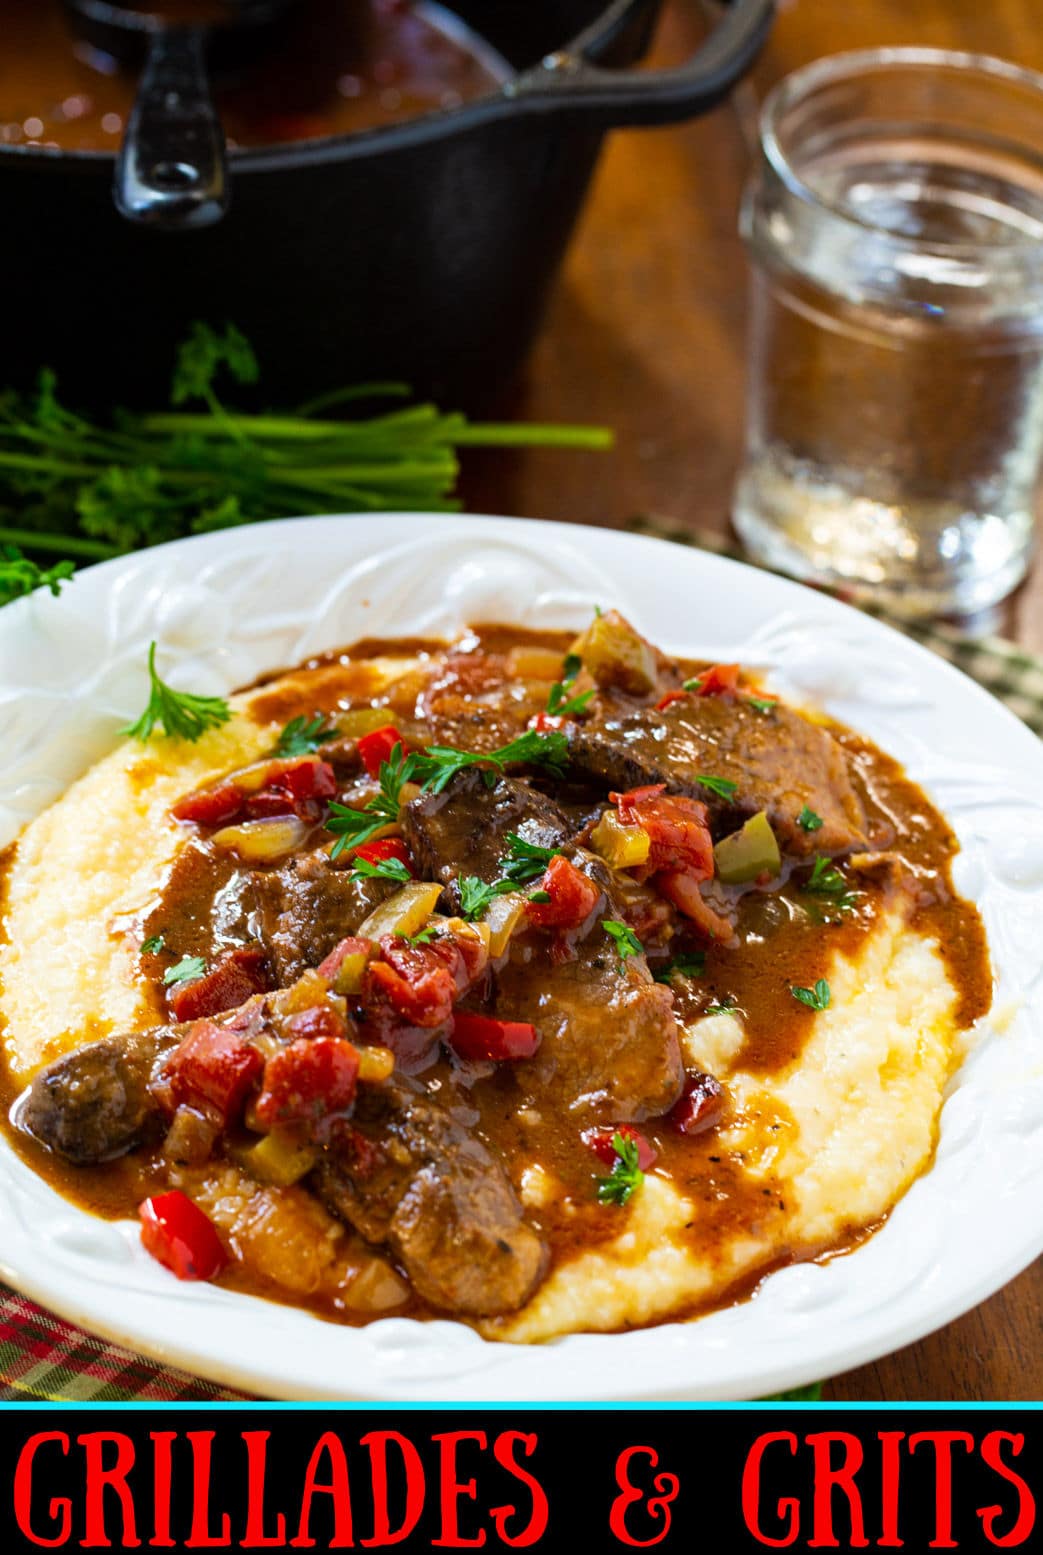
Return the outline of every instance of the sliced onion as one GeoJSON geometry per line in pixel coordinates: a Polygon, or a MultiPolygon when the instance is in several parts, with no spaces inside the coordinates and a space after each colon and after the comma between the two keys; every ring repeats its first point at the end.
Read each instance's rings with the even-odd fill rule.
{"type": "Polygon", "coordinates": [[[283,857],[302,847],[309,834],[309,825],[295,816],[289,815],[264,818],[222,828],[214,834],[212,841],[218,849],[235,853],[246,862],[270,862],[283,857]]]}

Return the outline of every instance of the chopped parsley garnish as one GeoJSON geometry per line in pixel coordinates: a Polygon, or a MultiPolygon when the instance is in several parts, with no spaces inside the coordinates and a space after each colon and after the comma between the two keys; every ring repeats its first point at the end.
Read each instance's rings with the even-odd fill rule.
{"type": "Polygon", "coordinates": [[[536,730],[527,730],[513,741],[491,752],[481,753],[466,752],[450,747],[432,746],[414,755],[416,765],[413,774],[421,781],[426,792],[441,793],[459,772],[470,766],[487,764],[501,774],[508,763],[520,763],[542,766],[553,776],[561,777],[567,756],[568,740],[562,731],[541,732],[536,730]]]}
{"type": "Polygon", "coordinates": [[[405,783],[414,780],[419,753],[406,753],[398,741],[392,749],[389,759],[381,764],[379,770],[379,790],[360,810],[332,801],[325,827],[338,838],[330,854],[331,860],[335,860],[347,849],[359,846],[372,838],[387,825],[397,822],[401,806],[401,790],[405,783]]]}
{"type": "Polygon", "coordinates": [[[701,689],[702,683],[702,677],[696,676],[688,679],[683,682],[683,690],[690,692],[697,692],[701,689]]]}
{"type": "Polygon", "coordinates": [[[708,1015],[729,1014],[734,1012],[738,1007],[736,1003],[730,999],[726,999],[722,1001],[715,1001],[706,1007],[705,1014],[708,1015]]]}
{"type": "Polygon", "coordinates": [[[440,793],[459,772],[473,765],[490,766],[486,775],[491,784],[510,761],[540,765],[555,776],[561,776],[567,751],[567,738],[559,731],[546,733],[530,730],[508,744],[488,753],[469,753],[449,747],[433,747],[406,753],[399,742],[393,747],[389,759],[381,764],[379,771],[379,792],[358,809],[331,801],[326,828],[338,838],[329,856],[334,860],[347,848],[356,847],[369,840],[385,826],[397,822],[401,806],[401,790],[408,783],[420,783],[424,792],[440,793]]]}
{"type": "Polygon", "coordinates": [[[809,833],[821,829],[824,824],[823,818],[805,804],[797,819],[797,823],[804,831],[809,833]]]}
{"type": "Polygon", "coordinates": [[[201,978],[206,972],[206,961],[200,956],[185,956],[177,963],[166,970],[163,976],[163,984],[167,987],[201,978]]]}
{"type": "Polygon", "coordinates": [[[317,713],[310,721],[301,715],[290,720],[280,733],[274,752],[277,756],[298,757],[311,753],[336,736],[338,732],[335,727],[325,725],[323,715],[317,713]]]}
{"type": "Polygon", "coordinates": [[[504,879],[489,884],[474,876],[466,876],[458,879],[457,884],[459,892],[461,916],[467,920],[474,920],[484,912],[495,897],[513,889],[514,885],[512,881],[504,879]]]}
{"type": "Polygon", "coordinates": [[[857,902],[859,893],[851,887],[845,877],[835,866],[829,858],[821,855],[816,858],[811,874],[801,887],[805,892],[829,899],[829,904],[842,913],[853,910],[857,902]]]}
{"type": "Polygon", "coordinates": [[[0,548],[0,605],[30,593],[39,587],[47,587],[54,596],[60,595],[62,584],[72,578],[75,568],[72,560],[63,560],[44,570],[37,563],[24,556],[18,546],[4,543],[0,548]]]}
{"type": "Polygon", "coordinates": [[[718,797],[731,803],[738,788],[738,782],[710,775],[697,774],[695,780],[700,785],[718,797]]]}
{"type": "Polygon", "coordinates": [[[440,937],[437,925],[429,923],[412,936],[400,935],[395,937],[404,939],[412,946],[428,943],[435,939],[440,937]]]}
{"type": "Polygon", "coordinates": [[[565,686],[560,682],[556,682],[552,685],[548,698],[546,712],[553,716],[568,716],[583,711],[595,695],[595,687],[580,693],[569,699],[565,699],[565,686]]]}
{"type": "Polygon", "coordinates": [[[662,983],[669,983],[675,974],[687,979],[700,977],[704,974],[706,958],[703,952],[682,953],[661,965],[653,971],[654,981],[662,983]]]}
{"type": "Polygon", "coordinates": [[[825,979],[818,979],[813,988],[801,987],[792,987],[791,992],[794,998],[809,1008],[815,1011],[823,1011],[829,1008],[831,1003],[831,992],[829,984],[825,979]]]}
{"type": "Polygon", "coordinates": [[[599,1202],[624,1206],[644,1181],[644,1174],[638,1165],[639,1155],[637,1142],[618,1132],[613,1135],[612,1144],[617,1156],[609,1175],[598,1178],[597,1195],[599,1202]]]}
{"type": "Polygon", "coordinates": [[[507,836],[509,858],[504,868],[505,879],[516,884],[525,884],[543,875],[549,863],[559,850],[531,843],[517,833],[509,832],[507,836]]]}
{"type": "Polygon", "coordinates": [[[761,714],[768,715],[774,712],[777,706],[777,700],[773,699],[767,699],[748,696],[746,699],[749,705],[761,714]]]}
{"type": "Polygon", "coordinates": [[[144,941],[140,948],[140,953],[144,955],[151,955],[159,953],[165,946],[165,940],[162,934],[151,936],[144,941]]]}
{"type": "Polygon", "coordinates": [[[537,903],[544,903],[552,901],[550,893],[544,890],[539,890],[530,894],[529,901],[537,903]]]}
{"type": "Polygon", "coordinates": [[[569,652],[564,659],[562,669],[562,682],[566,685],[570,685],[577,677],[582,667],[582,660],[579,654],[569,652]]]}
{"type": "Polygon", "coordinates": [[[625,962],[631,956],[643,954],[644,948],[641,942],[631,928],[620,920],[601,920],[601,926],[614,941],[619,959],[619,966],[621,971],[625,969],[625,962]]]}
{"type": "Polygon", "coordinates": [[[403,884],[409,883],[413,878],[407,866],[398,858],[389,858],[371,861],[362,857],[355,857],[349,874],[353,878],[374,878],[392,881],[403,884]]]}
{"type": "Polygon", "coordinates": [[[153,641],[150,645],[148,660],[150,684],[150,698],[145,710],[136,721],[122,729],[121,733],[146,743],[158,723],[168,736],[175,736],[194,743],[207,731],[224,725],[231,718],[231,710],[227,701],[221,698],[176,691],[160,679],[155,667],[157,643],[153,641]]]}

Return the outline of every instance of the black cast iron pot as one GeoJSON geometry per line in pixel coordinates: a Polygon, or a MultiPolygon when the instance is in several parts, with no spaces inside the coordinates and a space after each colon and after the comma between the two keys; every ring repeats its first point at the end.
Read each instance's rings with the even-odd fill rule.
{"type": "Polygon", "coordinates": [[[753,60],[770,24],[773,0],[736,0],[698,54],[677,70],[628,72],[646,49],[662,0],[452,0],[452,9],[502,53],[518,73],[500,93],[452,110],[362,134],[232,153],[232,207],[219,225],[191,232],[159,232],[127,223],[113,209],[113,156],[0,145],[0,185],[6,289],[1,381],[24,383],[45,363],[57,368],[63,398],[86,403],[163,403],[173,350],[193,319],[234,320],[258,348],[266,400],[289,404],[359,379],[400,378],[449,405],[479,406],[496,398],[524,358],[580,207],[606,130],[613,126],[663,124],[695,115],[718,103],[753,60]]]}

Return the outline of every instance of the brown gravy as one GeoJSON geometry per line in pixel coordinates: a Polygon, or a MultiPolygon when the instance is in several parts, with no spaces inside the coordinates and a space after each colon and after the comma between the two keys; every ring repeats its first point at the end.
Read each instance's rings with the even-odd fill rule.
{"type": "MultiPolygon", "coordinates": [[[[747,1036],[742,1065],[769,1075],[798,1059],[814,1016],[788,992],[827,976],[835,952],[852,955],[896,897],[895,871],[860,874],[857,906],[824,923],[794,877],[741,898],[737,949],[711,944],[705,949],[705,971],[675,994],[675,1013],[683,1023],[724,1004],[741,1012],[747,1036]]],[[[991,971],[983,926],[976,909],[956,894],[950,877],[956,842],[949,826],[895,762],[863,738],[834,724],[832,731],[849,752],[874,847],[893,854],[905,883],[915,882],[910,924],[938,942],[959,999],[957,1019],[966,1027],[986,1012],[991,1002],[991,971]]],[[[505,1163],[537,1160],[563,1184],[568,1199],[526,1212],[528,1220],[550,1246],[552,1266],[618,1233],[619,1226],[592,1193],[592,1176],[603,1171],[580,1140],[566,1106],[543,1105],[537,1126],[518,1117],[523,1100],[510,1063],[504,1063],[468,1090],[480,1136],[505,1163]]],[[[763,1230],[786,1215],[781,1187],[744,1173],[741,1162],[720,1152],[714,1131],[689,1139],[654,1119],[640,1128],[658,1151],[657,1169],[700,1207],[698,1221],[685,1229],[702,1250],[727,1243],[740,1231],[763,1230]]],[[[132,1218],[141,1199],[165,1185],[160,1164],[144,1151],[90,1170],[72,1167],[41,1149],[5,1121],[15,1095],[8,1077],[0,1076],[5,1136],[18,1153],[61,1193],[94,1214],[132,1218]]],[[[257,684],[272,687],[253,704],[258,720],[284,720],[321,711],[333,714],[371,705],[365,659],[378,653],[435,655],[442,644],[371,641],[311,661],[304,691],[272,675],[257,684]]],[[[221,943],[211,923],[214,898],[234,873],[235,865],[193,841],[177,858],[158,904],[141,927],[145,936],[162,930],[179,955],[211,956],[221,943]]],[[[475,628],[473,641],[483,654],[502,655],[518,642],[566,651],[569,634],[523,632],[497,626],[475,628]]],[[[235,1288],[283,1300],[289,1298],[234,1265],[221,1279],[235,1288]]],[[[357,1324],[369,1320],[335,1300],[294,1299],[330,1319],[357,1324]]],[[[794,1248],[793,1257],[832,1256],[856,1246],[869,1232],[856,1226],[830,1248],[794,1248]]],[[[407,719],[415,712],[415,687],[397,697],[393,686],[386,704],[391,718],[407,719]]],[[[759,1121],[764,1132],[783,1134],[793,1121],[782,1111],[759,1121]]],[[[413,1295],[394,1315],[440,1317],[413,1295]]],[[[422,1073],[425,1081],[450,1081],[451,1065],[444,1057],[422,1073]]],[[[750,1290],[767,1271],[763,1267],[731,1292],[732,1299],[750,1290]]],[[[157,1013],[162,1007],[162,990],[156,985],[157,1013]]],[[[682,664],[686,676],[702,666],[682,664]]]]}
{"type": "MultiPolygon", "coordinates": [[[[406,0],[296,0],[285,33],[267,55],[216,78],[216,100],[230,147],[250,148],[370,130],[464,103],[496,91],[510,72],[505,62],[440,6],[406,0]]],[[[75,37],[65,21],[60,0],[5,0],[0,55],[0,145],[41,146],[73,151],[116,152],[136,93],[135,73],[75,37]]]]}

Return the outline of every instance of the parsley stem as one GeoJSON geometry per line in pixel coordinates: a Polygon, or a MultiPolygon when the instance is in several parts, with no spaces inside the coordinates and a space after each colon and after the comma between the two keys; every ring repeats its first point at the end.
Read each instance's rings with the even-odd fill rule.
{"type": "Polygon", "coordinates": [[[58,552],[93,560],[110,559],[119,554],[119,549],[103,542],[78,536],[0,526],[0,542],[45,552],[58,552]]]}

